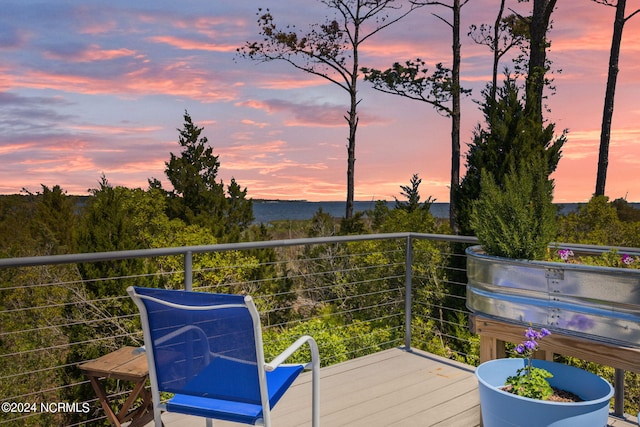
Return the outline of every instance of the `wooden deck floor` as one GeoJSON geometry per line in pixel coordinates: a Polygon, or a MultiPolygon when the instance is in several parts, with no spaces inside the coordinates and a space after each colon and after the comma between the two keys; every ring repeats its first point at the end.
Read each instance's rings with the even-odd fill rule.
{"type": "MultiPolygon", "coordinates": [[[[392,349],[321,369],[321,425],[325,427],[354,426],[380,427],[387,426],[415,426],[470,427],[479,426],[480,414],[477,386],[473,367],[419,351],[407,352],[401,349],[392,349]]],[[[311,407],[311,395],[310,374],[302,374],[272,412],[272,423],[278,427],[310,427],[311,407]]],[[[165,427],[192,426],[205,426],[203,419],[167,413],[163,417],[165,427]]],[[[609,427],[631,427],[639,424],[616,418],[610,418],[609,427]]],[[[230,427],[239,425],[216,421],[214,427],[230,427]]]]}

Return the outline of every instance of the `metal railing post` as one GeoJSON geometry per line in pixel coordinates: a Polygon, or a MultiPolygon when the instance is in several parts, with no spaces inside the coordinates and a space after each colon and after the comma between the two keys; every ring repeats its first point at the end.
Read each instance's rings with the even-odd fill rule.
{"type": "Polygon", "coordinates": [[[624,417],[624,394],[625,396],[624,387],[624,375],[625,371],[619,368],[615,368],[614,379],[614,415],[620,417],[624,417]]]}
{"type": "Polygon", "coordinates": [[[193,254],[190,250],[184,253],[184,286],[186,291],[192,291],[193,271],[193,254]]]}
{"type": "Polygon", "coordinates": [[[412,239],[410,234],[406,240],[405,278],[405,350],[410,351],[411,349],[412,301],[412,270],[413,260],[412,239]]]}

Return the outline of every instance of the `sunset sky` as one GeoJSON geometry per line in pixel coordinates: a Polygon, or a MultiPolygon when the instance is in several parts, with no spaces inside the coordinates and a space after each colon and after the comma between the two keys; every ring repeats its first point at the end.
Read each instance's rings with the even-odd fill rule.
{"type": "MultiPolygon", "coordinates": [[[[346,196],[347,93],[322,79],[296,70],[283,62],[259,63],[237,57],[236,48],[259,38],[256,16],[259,7],[269,8],[280,25],[295,24],[301,30],[334,14],[317,0],[186,0],[182,1],[78,0],[3,0],[0,18],[0,195],[58,185],[70,194],[87,194],[103,173],[112,185],[147,188],[148,178],[158,178],[170,189],[163,171],[171,153],[179,153],[178,132],[186,109],[221,158],[220,177],[227,184],[233,176],[252,198],[306,199],[311,201],[344,200],[346,196]]],[[[594,192],[600,130],[614,10],[589,0],[560,0],[552,21],[550,60],[563,73],[555,75],[556,94],[549,98],[547,118],[570,133],[556,174],[555,202],[583,202],[594,192]]],[[[449,199],[450,121],[425,104],[375,92],[366,82],[360,83],[360,123],[357,134],[355,184],[356,200],[393,199],[416,172],[422,179],[420,193],[446,203],[449,199]]],[[[640,202],[640,14],[627,22],[623,40],[614,116],[607,187],[607,196],[640,202]]],[[[362,46],[361,66],[383,69],[398,61],[420,58],[432,66],[439,61],[450,65],[452,33],[433,13],[448,17],[450,10],[434,6],[420,9],[399,24],[382,32],[362,46]]],[[[475,44],[465,35],[470,25],[494,22],[497,4],[496,0],[472,0],[463,8],[462,85],[474,91],[463,103],[461,136],[464,151],[481,116],[476,102],[491,76],[491,51],[475,44]]],[[[511,0],[508,6],[526,15],[532,5],[511,0]]],[[[638,1],[627,2],[627,14],[640,6],[638,1]]]]}

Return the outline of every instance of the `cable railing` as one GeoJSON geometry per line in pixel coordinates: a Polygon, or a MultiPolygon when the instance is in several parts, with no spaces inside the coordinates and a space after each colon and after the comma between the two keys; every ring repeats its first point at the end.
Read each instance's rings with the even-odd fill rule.
{"type": "MultiPolygon", "coordinates": [[[[133,285],[219,292],[252,294],[262,315],[266,356],[277,353],[281,342],[290,342],[288,336],[308,333],[317,337],[325,366],[397,346],[413,346],[463,361],[472,356],[468,350],[474,348],[468,337],[457,336],[454,330],[466,328],[464,300],[464,262],[451,262],[457,257],[465,257],[452,251],[454,243],[474,243],[475,239],[456,236],[396,233],[388,234],[332,237],[82,254],[0,259],[0,363],[4,368],[0,374],[0,405],[6,409],[0,412],[0,425],[103,425],[105,416],[86,377],[79,370],[79,365],[126,345],[141,346],[143,342],[137,312],[126,293],[126,288],[133,285]],[[59,402],[89,403],[79,412],[47,412],[59,402]]],[[[124,399],[125,384],[107,380],[107,390],[113,400],[124,399]]]]}
{"type": "MultiPolygon", "coordinates": [[[[324,366],[396,347],[416,348],[472,365],[479,363],[479,339],[469,331],[466,304],[466,258],[463,248],[478,241],[472,237],[410,233],[394,233],[314,238],[96,253],[0,259],[0,367],[0,425],[66,426],[105,425],[106,418],[89,381],[78,368],[81,364],[126,346],[141,346],[143,342],[138,312],[126,292],[128,285],[253,295],[262,317],[266,359],[278,353],[295,337],[308,333],[317,338],[324,366]],[[59,403],[77,403],[73,406],[55,406],[59,403]]],[[[116,402],[125,400],[129,384],[107,379],[106,386],[110,398],[116,402]]],[[[607,248],[583,245],[570,245],[587,250],[602,250],[607,248]]]]}

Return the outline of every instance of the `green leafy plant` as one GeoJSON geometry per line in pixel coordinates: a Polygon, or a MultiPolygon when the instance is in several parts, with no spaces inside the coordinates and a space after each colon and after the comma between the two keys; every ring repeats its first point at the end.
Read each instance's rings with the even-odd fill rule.
{"type": "Polygon", "coordinates": [[[539,345],[538,341],[551,333],[543,327],[539,332],[530,327],[524,333],[526,340],[515,348],[517,353],[528,359],[525,367],[517,370],[516,375],[508,377],[505,383],[504,390],[517,395],[535,399],[546,400],[554,394],[554,391],[547,380],[554,376],[546,370],[532,366],[532,358],[539,345]]]}
{"type": "Polygon", "coordinates": [[[474,202],[472,207],[471,224],[484,250],[491,255],[510,258],[543,260],[546,256],[548,246],[556,234],[556,211],[552,202],[553,182],[547,179],[546,172],[543,166],[523,165],[517,170],[513,168],[505,177],[504,185],[499,185],[489,173],[482,171],[480,198],[474,202]]]}

